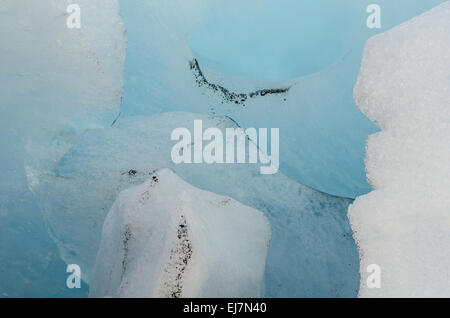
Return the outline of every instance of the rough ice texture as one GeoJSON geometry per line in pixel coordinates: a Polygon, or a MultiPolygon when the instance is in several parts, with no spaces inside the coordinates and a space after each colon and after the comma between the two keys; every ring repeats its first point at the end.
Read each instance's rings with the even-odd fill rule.
{"type": "Polygon", "coordinates": [[[109,126],[120,111],[123,82],[123,69],[126,43],[123,24],[119,15],[118,0],[84,0],[76,1],[82,8],[81,29],[68,29],[66,22],[68,15],[65,11],[72,0],[1,0],[0,8],[0,127],[2,180],[0,200],[0,216],[1,250],[10,252],[9,257],[2,253],[0,273],[1,292],[8,296],[61,296],[82,295],[79,290],[68,290],[65,285],[65,265],[57,256],[56,247],[52,244],[42,217],[41,199],[32,195],[36,186],[43,182],[54,166],[79,134],[87,127],[109,126]]]}
{"type": "Polygon", "coordinates": [[[349,216],[360,251],[362,279],[360,293],[361,297],[381,296],[386,297],[450,297],[450,195],[450,31],[450,2],[446,2],[432,10],[368,41],[366,46],[360,75],[355,88],[355,99],[361,110],[382,128],[382,132],[371,136],[368,141],[366,165],[368,178],[375,190],[357,199],[349,210],[349,216]],[[366,269],[371,263],[381,266],[381,289],[369,289],[366,284],[367,275],[366,269]]]}
{"type": "Polygon", "coordinates": [[[227,127],[237,127],[230,118],[188,113],[166,113],[149,117],[141,116],[122,118],[113,126],[105,129],[94,129],[86,131],[60,161],[47,182],[41,184],[36,189],[44,206],[51,230],[56,239],[67,262],[80,264],[83,269],[83,278],[88,280],[92,271],[101,236],[102,223],[119,193],[127,188],[141,184],[157,169],[169,168],[193,186],[232,198],[264,213],[271,223],[272,237],[266,266],[264,295],[273,297],[356,296],[359,282],[358,257],[346,214],[350,200],[324,194],[297,183],[281,173],[273,175],[260,175],[260,165],[238,164],[173,164],[170,155],[172,146],[177,142],[170,142],[171,131],[179,127],[186,127],[192,131],[194,120],[202,119],[204,129],[217,126],[224,134],[227,127]]]}
{"type": "Polygon", "coordinates": [[[256,297],[260,295],[270,235],[270,224],[261,212],[239,203],[235,200],[196,188],[188,184],[167,168],[153,174],[148,181],[141,185],[124,191],[119,195],[104,223],[102,238],[94,274],[91,280],[90,296],[95,297],[111,296],[116,297],[256,297]]]}

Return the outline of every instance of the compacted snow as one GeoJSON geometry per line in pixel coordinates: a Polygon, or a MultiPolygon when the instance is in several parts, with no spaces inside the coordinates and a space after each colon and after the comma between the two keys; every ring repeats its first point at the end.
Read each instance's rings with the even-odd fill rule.
{"type": "Polygon", "coordinates": [[[270,237],[270,224],[261,212],[241,204],[232,199],[195,188],[182,180],[167,168],[154,173],[148,181],[139,186],[123,191],[118,197],[105,221],[96,268],[91,283],[90,295],[94,297],[105,296],[130,297],[260,297],[266,258],[270,237]]]}
{"type": "Polygon", "coordinates": [[[365,297],[450,297],[450,195],[450,82],[450,1],[383,34],[370,39],[366,46],[360,75],[355,88],[355,99],[362,111],[382,128],[382,132],[369,137],[366,162],[368,178],[375,190],[357,199],[349,210],[350,219],[360,251],[362,276],[360,296],[365,297]],[[377,264],[381,270],[381,288],[368,288],[366,281],[371,275],[365,271],[370,264],[377,264]]]}

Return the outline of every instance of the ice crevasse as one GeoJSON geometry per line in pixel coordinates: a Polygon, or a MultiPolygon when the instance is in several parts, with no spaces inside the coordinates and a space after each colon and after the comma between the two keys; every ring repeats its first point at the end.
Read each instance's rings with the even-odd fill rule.
{"type": "Polygon", "coordinates": [[[369,137],[366,162],[368,178],[374,188],[373,192],[358,198],[349,209],[349,215],[356,241],[360,249],[362,281],[359,296],[364,297],[450,297],[450,197],[448,193],[450,184],[450,2],[446,2],[432,10],[368,41],[366,46],[360,74],[355,89],[355,100],[361,110],[381,127],[382,131],[369,137]],[[374,287],[369,281],[374,280],[374,267],[368,268],[373,264],[378,265],[379,283],[374,287]]]}

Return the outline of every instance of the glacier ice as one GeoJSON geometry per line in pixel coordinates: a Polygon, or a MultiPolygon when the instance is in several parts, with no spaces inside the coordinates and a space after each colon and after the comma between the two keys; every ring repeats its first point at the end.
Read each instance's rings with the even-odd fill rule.
{"type": "MultiPolygon", "coordinates": [[[[281,170],[303,184],[334,195],[353,197],[370,189],[365,179],[363,161],[366,136],[378,129],[354,107],[347,107],[345,101],[352,103],[351,87],[355,80],[341,75],[353,60],[348,57],[341,63],[333,63],[331,71],[324,70],[324,77],[319,74],[306,78],[276,81],[239,79],[219,71],[220,83],[228,89],[236,86],[232,82],[238,82],[237,93],[267,88],[292,87],[288,94],[268,96],[251,100],[242,105],[224,102],[222,97],[198,87],[188,63],[194,58],[189,45],[189,38],[194,31],[201,28],[208,14],[229,5],[223,1],[170,1],[161,6],[161,1],[148,0],[143,2],[121,1],[121,14],[127,26],[128,44],[125,72],[125,84],[123,116],[136,115],[146,115],[170,111],[188,111],[200,113],[213,113],[232,117],[243,127],[263,127],[282,128],[282,137],[280,141],[281,170]],[[340,87],[335,87],[327,97],[323,90],[336,84],[340,87]],[[146,30],[147,37],[140,36],[142,29],[146,30]],[[150,106],[147,100],[153,100],[150,106]]],[[[234,2],[236,8],[233,12],[238,14],[240,6],[234,2]]],[[[358,67],[352,66],[356,77],[358,67]]],[[[208,68],[202,68],[209,75],[208,68]]]]}
{"type": "MultiPolygon", "coordinates": [[[[134,2],[121,0],[121,14],[127,26],[128,46],[125,68],[125,85],[123,115],[142,115],[173,111],[186,111],[230,116],[243,127],[273,127],[282,128],[280,141],[281,171],[303,184],[330,194],[353,198],[371,190],[365,176],[364,160],[365,142],[368,135],[379,129],[359,111],[353,101],[352,89],[357,77],[363,46],[366,39],[379,30],[369,30],[365,24],[367,16],[366,5],[360,1],[328,1],[286,0],[274,2],[269,0],[254,2],[249,1],[225,0],[209,1],[201,0],[164,2],[157,0],[134,2]],[[240,93],[265,88],[292,87],[286,95],[269,96],[248,101],[245,105],[224,102],[214,94],[198,88],[189,69],[189,63],[196,56],[208,78],[240,93]],[[270,74],[274,69],[288,71],[299,68],[295,74],[270,74]],[[280,67],[280,55],[287,61],[297,62],[292,66],[280,67]],[[299,29],[305,25],[310,27],[306,33],[299,29]],[[311,12],[316,13],[315,20],[310,19],[311,12]],[[318,65],[308,71],[308,65],[318,65]],[[335,9],[332,14],[327,8],[335,9]]],[[[385,30],[424,11],[444,0],[420,1],[401,1],[379,0],[379,4],[383,7],[383,26],[385,30]]]]}
{"type": "Polygon", "coordinates": [[[90,296],[95,297],[113,296],[118,297],[169,297],[173,298],[186,297],[260,297],[262,283],[270,237],[270,224],[262,213],[229,198],[198,189],[185,182],[168,169],[156,171],[144,184],[123,191],[118,197],[104,223],[102,238],[94,274],[91,280],[90,296]]]}
{"type": "Polygon", "coordinates": [[[194,120],[202,120],[204,128],[217,127],[224,131],[228,127],[237,127],[231,119],[220,116],[170,112],[153,116],[141,116],[122,118],[113,126],[103,129],[91,129],[82,134],[74,145],[63,157],[47,182],[42,182],[35,190],[42,199],[49,226],[56,238],[64,259],[68,262],[80,264],[84,270],[84,278],[89,282],[100,240],[103,221],[119,193],[129,187],[141,184],[157,169],[168,168],[195,187],[229,197],[264,213],[271,223],[272,235],[266,266],[264,295],[273,297],[314,296],[356,296],[359,280],[357,252],[346,215],[351,200],[330,196],[301,185],[281,173],[273,175],[260,175],[259,165],[239,164],[173,164],[171,157],[171,148],[176,142],[170,142],[170,136],[174,128],[183,127],[192,129],[194,120]]]}
{"type": "Polygon", "coordinates": [[[1,124],[16,132],[23,140],[44,143],[66,128],[68,131],[101,122],[111,122],[119,114],[123,82],[123,65],[125,54],[125,44],[124,27],[120,20],[118,2],[113,0],[97,2],[87,1],[77,1],[86,8],[81,29],[69,29],[66,25],[66,7],[72,1],[64,0],[45,0],[31,7],[28,0],[2,1],[0,28],[2,43],[0,50],[0,64],[1,74],[0,96],[1,124]]]}
{"type": "Polygon", "coordinates": [[[123,86],[123,69],[126,43],[123,24],[120,18],[117,0],[99,1],[82,0],[77,2],[84,7],[81,30],[68,29],[66,24],[68,0],[42,0],[34,2],[23,0],[2,0],[0,4],[0,132],[1,150],[0,155],[1,179],[1,255],[0,288],[1,296],[53,296],[66,297],[87,295],[86,290],[69,290],[66,286],[66,266],[59,256],[58,251],[47,230],[39,197],[34,196],[33,189],[71,145],[76,135],[85,128],[110,124],[120,112],[123,86]]]}
{"type": "Polygon", "coordinates": [[[0,98],[1,126],[18,136],[26,150],[24,154],[24,163],[35,176],[35,180],[46,173],[59,158],[70,146],[75,136],[85,128],[111,124],[120,112],[123,87],[123,70],[126,44],[124,26],[119,15],[119,8],[117,0],[99,1],[77,1],[83,8],[82,29],[69,29],[66,24],[68,0],[45,0],[31,6],[27,0],[16,1],[3,1],[0,7],[0,37],[2,41],[0,48],[0,98]]]}
{"type": "MultiPolygon", "coordinates": [[[[155,169],[168,167],[193,186],[229,197],[263,212],[272,224],[273,234],[268,254],[263,296],[355,296],[359,285],[358,256],[345,213],[352,200],[332,196],[312,189],[347,197],[355,197],[372,189],[366,181],[363,162],[366,137],[379,129],[354,106],[352,88],[357,77],[364,41],[377,32],[384,31],[444,1],[378,0],[382,8],[382,30],[371,30],[366,27],[366,3],[359,1],[292,0],[247,2],[232,0],[142,0],[77,0],[82,8],[82,29],[76,30],[66,28],[66,8],[71,0],[2,0],[0,4],[0,174],[0,296],[83,296],[86,292],[64,288],[65,262],[81,264],[84,281],[89,282],[100,240],[104,218],[121,191],[144,182],[155,169]],[[198,118],[223,128],[237,124],[243,127],[277,127],[281,129],[281,172],[274,176],[260,176],[258,167],[217,165],[174,166],[170,161],[169,130],[179,126],[188,126],[198,118]],[[239,94],[276,88],[288,91],[280,94],[260,94],[243,102],[225,99],[218,86],[239,94]],[[200,85],[195,70],[190,68],[196,58],[204,75],[211,85],[200,85]],[[128,45],[124,79],[123,74],[127,39],[128,45]],[[172,111],[183,111],[191,113],[161,114],[172,111]],[[63,261],[57,254],[52,240],[56,243],[63,261]],[[312,13],[318,17],[314,22],[308,16],[312,13]],[[301,26],[310,28],[299,32],[301,26]]],[[[371,137],[368,152],[368,176],[376,191],[359,199],[353,207],[359,211],[366,199],[379,195],[389,212],[396,201],[382,190],[387,184],[404,188],[399,196],[407,197],[406,189],[417,186],[403,184],[413,168],[409,160],[415,159],[435,177],[445,163],[434,164],[423,157],[425,153],[435,153],[437,135],[441,136],[443,152],[447,135],[445,125],[412,106],[408,118],[413,124],[407,127],[397,110],[405,110],[407,95],[411,105],[435,105],[430,102],[439,96],[437,84],[445,91],[446,80],[443,67],[435,74],[442,81],[430,88],[425,72],[413,83],[401,71],[389,85],[401,93],[409,86],[398,108],[389,107],[392,95],[377,94],[380,107],[366,107],[361,95],[358,104],[384,131],[371,137]],[[424,95],[410,94],[410,84],[428,88],[424,95]],[[394,147],[397,142],[408,146],[407,158],[394,147]],[[407,130],[427,151],[420,152],[415,141],[406,140],[407,130]],[[380,162],[387,153],[399,159],[380,162]]],[[[430,193],[433,180],[422,167],[416,176],[428,200],[420,202],[408,199],[414,212],[420,206],[430,210],[432,196],[440,197],[442,192],[430,193]]],[[[438,246],[422,227],[417,227],[426,239],[421,242],[438,246]]],[[[426,66],[429,61],[422,55],[419,63],[426,66]]],[[[375,85],[377,93],[388,89],[375,85]]],[[[444,262],[435,263],[444,272],[444,262]]],[[[443,199],[436,211],[448,203],[443,199]]],[[[410,71],[418,69],[412,61],[410,71]]]]}
{"type": "MultiPolygon", "coordinates": [[[[274,1],[268,0],[250,1],[228,0],[216,0],[209,6],[201,25],[195,25],[188,37],[189,47],[202,65],[226,74],[261,80],[279,80],[296,78],[320,72],[338,61],[352,50],[358,50],[354,62],[357,67],[365,39],[379,30],[366,28],[366,20],[369,15],[366,10],[369,3],[359,0],[284,0],[274,1]]],[[[385,30],[438,4],[444,0],[430,1],[400,0],[401,1],[380,0],[375,2],[381,7],[381,30],[385,30]]],[[[323,87],[329,90],[333,87],[323,87]]]]}
{"type": "Polygon", "coordinates": [[[80,297],[88,295],[85,283],[80,290],[68,290],[65,285],[66,275],[66,267],[59,255],[57,247],[47,232],[47,228],[43,219],[42,212],[39,208],[33,195],[28,189],[26,173],[23,163],[23,149],[19,139],[13,134],[0,127],[0,147],[1,151],[0,162],[0,271],[0,297],[80,297]]]}
{"type": "Polygon", "coordinates": [[[450,3],[448,1],[434,9],[368,41],[366,45],[361,71],[355,89],[355,100],[362,111],[382,128],[381,132],[369,137],[366,163],[368,177],[375,190],[357,199],[349,210],[349,216],[361,256],[361,286],[359,296],[364,297],[450,297],[450,219],[448,214],[450,209],[450,145],[450,3]],[[381,288],[369,288],[366,282],[371,273],[365,271],[370,264],[377,264],[381,270],[381,288]]]}

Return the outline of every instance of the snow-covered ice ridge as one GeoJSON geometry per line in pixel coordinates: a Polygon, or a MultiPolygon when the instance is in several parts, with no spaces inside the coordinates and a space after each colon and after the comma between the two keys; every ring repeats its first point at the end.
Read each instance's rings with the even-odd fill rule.
{"type": "Polygon", "coordinates": [[[450,297],[450,105],[450,2],[446,2],[432,10],[368,41],[366,46],[360,74],[355,89],[355,98],[359,108],[383,130],[369,137],[366,162],[368,179],[375,190],[357,199],[348,211],[350,219],[360,251],[362,280],[359,296],[364,297],[450,297]],[[366,268],[371,264],[377,264],[381,269],[381,288],[368,288],[366,268]]]}
{"type": "Polygon", "coordinates": [[[270,237],[270,224],[263,214],[232,199],[196,188],[185,182],[167,168],[154,173],[148,181],[141,185],[123,191],[118,197],[105,221],[96,267],[91,283],[90,296],[95,297],[113,296],[118,297],[260,297],[266,258],[270,237]]]}

